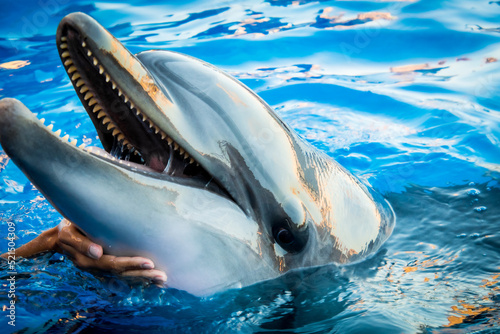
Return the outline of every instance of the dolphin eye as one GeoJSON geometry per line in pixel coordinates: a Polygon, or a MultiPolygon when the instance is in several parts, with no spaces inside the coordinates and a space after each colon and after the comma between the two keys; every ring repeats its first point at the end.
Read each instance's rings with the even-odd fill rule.
{"type": "Polygon", "coordinates": [[[276,234],[276,239],[279,244],[283,246],[288,246],[292,244],[295,240],[294,236],[293,235],[288,229],[284,228],[280,228],[276,234]]]}
{"type": "Polygon", "coordinates": [[[272,231],[272,235],[276,243],[285,251],[291,254],[296,254],[301,252],[305,247],[308,242],[309,236],[309,229],[307,225],[300,229],[296,228],[288,219],[283,219],[285,220],[281,220],[274,225],[272,231]]]}

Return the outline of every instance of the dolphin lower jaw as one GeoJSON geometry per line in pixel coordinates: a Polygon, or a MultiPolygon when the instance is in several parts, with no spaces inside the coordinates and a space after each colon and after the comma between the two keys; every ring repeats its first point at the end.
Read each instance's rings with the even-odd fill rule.
{"type": "Polygon", "coordinates": [[[80,149],[49,129],[18,100],[6,99],[0,101],[0,141],[5,151],[60,213],[77,224],[94,240],[103,246],[105,253],[126,256],[143,256],[153,259],[156,267],[168,272],[169,286],[188,291],[197,295],[207,295],[218,291],[250,284],[280,274],[275,270],[273,256],[261,256],[266,250],[266,240],[258,235],[259,227],[235,203],[210,191],[206,191],[170,180],[170,176],[159,177],[158,173],[146,170],[140,165],[108,157],[106,153],[94,148],[80,149]]]}

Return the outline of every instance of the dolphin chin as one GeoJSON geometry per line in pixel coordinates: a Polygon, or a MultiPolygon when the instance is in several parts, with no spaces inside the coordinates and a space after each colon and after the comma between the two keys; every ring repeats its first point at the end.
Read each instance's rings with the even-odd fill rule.
{"type": "Polygon", "coordinates": [[[73,13],[61,20],[56,37],[62,61],[79,98],[93,122],[104,149],[78,147],[46,126],[19,101],[12,99],[0,100],[0,143],[7,154],[62,215],[76,224],[95,241],[103,245],[105,253],[127,256],[147,256],[169,275],[168,286],[199,295],[206,295],[276,277],[292,269],[335,263],[347,263],[360,260],[376,250],[390,235],[395,223],[394,213],[387,202],[330,158],[299,138],[258,96],[241,83],[213,66],[192,57],[169,51],[146,51],[134,56],[105,29],[93,19],[83,13],[73,13]]]}

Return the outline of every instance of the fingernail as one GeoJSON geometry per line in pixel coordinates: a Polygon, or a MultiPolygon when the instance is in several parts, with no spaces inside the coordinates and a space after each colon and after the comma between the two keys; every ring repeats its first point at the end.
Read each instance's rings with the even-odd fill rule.
{"type": "Polygon", "coordinates": [[[99,259],[102,254],[101,255],[101,251],[100,247],[94,244],[91,244],[89,248],[89,253],[90,257],[94,258],[95,259],[99,259]]]}
{"type": "Polygon", "coordinates": [[[149,262],[144,262],[143,264],[142,262],[141,268],[146,269],[152,269],[154,268],[154,264],[149,262]]]}
{"type": "Polygon", "coordinates": [[[157,281],[165,282],[167,279],[166,275],[158,275],[154,277],[154,280],[157,281]]]}

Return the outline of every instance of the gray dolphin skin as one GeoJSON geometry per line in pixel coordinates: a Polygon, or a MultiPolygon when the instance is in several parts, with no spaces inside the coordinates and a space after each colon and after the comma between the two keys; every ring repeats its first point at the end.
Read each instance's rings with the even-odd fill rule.
{"type": "Polygon", "coordinates": [[[114,37],[95,20],[83,13],[74,13],[65,17],[59,25],[56,38],[61,59],[79,97],[93,122],[104,148],[77,146],[34,115],[19,101],[7,98],[0,101],[0,142],[5,152],[62,215],[77,225],[93,240],[103,245],[105,253],[126,256],[143,256],[151,258],[158,268],[167,271],[168,286],[202,296],[276,277],[292,269],[336,263],[343,264],[358,261],[377,250],[393,231],[395,216],[390,206],[382,197],[360,182],[332,159],[305,142],[280,119],[265,102],[243,84],[211,65],[186,55],[168,51],[148,51],[133,55],[114,37]]]}

